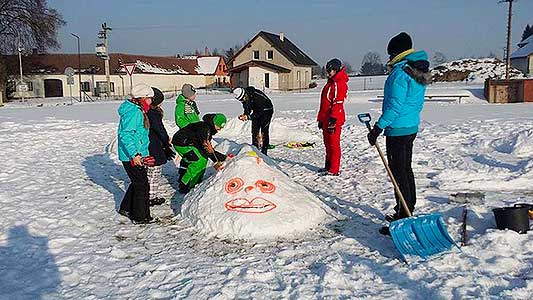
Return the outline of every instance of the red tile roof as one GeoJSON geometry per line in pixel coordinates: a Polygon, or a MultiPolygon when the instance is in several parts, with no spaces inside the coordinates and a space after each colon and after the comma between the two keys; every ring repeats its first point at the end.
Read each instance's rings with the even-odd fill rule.
{"type": "MultiPolygon", "coordinates": [[[[133,63],[140,61],[143,67],[139,66],[135,72],[138,73],[187,74],[196,75],[197,60],[170,57],[137,55],[120,53],[112,53],[110,56],[110,74],[125,74],[125,71],[121,68],[121,64],[126,63],[133,63]]],[[[71,67],[78,70],[78,54],[36,54],[22,57],[24,73],[43,74],[63,74],[66,67],[71,67]]],[[[82,73],[105,74],[104,67],[104,60],[100,59],[94,54],[81,54],[81,67],[82,73]]],[[[17,55],[3,56],[6,59],[8,74],[15,75],[19,73],[19,63],[17,55]]]]}

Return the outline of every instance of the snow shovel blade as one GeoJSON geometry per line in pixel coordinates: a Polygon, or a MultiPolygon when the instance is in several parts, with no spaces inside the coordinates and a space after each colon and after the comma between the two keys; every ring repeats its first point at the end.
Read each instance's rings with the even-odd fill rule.
{"type": "Polygon", "coordinates": [[[454,245],[457,246],[448,233],[446,227],[440,214],[436,213],[433,214],[421,215],[402,219],[391,222],[389,229],[394,243],[405,261],[407,256],[419,256],[425,259],[431,256],[451,249],[454,245]]]}

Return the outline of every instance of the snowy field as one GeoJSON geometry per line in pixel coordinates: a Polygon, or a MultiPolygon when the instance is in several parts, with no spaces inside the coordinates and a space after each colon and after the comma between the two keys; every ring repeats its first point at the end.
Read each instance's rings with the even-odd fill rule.
{"type": "MultiPolygon", "coordinates": [[[[351,88],[346,106],[347,119],[342,138],[343,157],[340,177],[320,177],[317,173],[323,162],[324,149],[315,121],[321,87],[299,93],[271,93],[275,108],[272,137],[274,145],[295,140],[318,141],[316,148],[295,151],[279,145],[268,153],[280,169],[337,213],[339,218],[292,240],[260,241],[208,238],[179,213],[182,200],[176,193],[177,171],[171,162],[164,167],[166,205],[151,210],[159,222],[145,226],[133,226],[117,216],[115,209],[121,200],[128,180],[115,151],[118,101],[67,105],[71,100],[37,101],[9,104],[0,110],[0,148],[3,152],[0,168],[0,299],[352,299],[533,299],[533,232],[521,235],[511,231],[497,231],[491,209],[519,202],[533,202],[533,104],[491,105],[480,99],[482,87],[478,85],[442,84],[431,86],[427,94],[472,94],[459,105],[453,100],[427,101],[420,132],[415,144],[413,163],[417,184],[417,213],[441,212],[453,238],[459,241],[462,205],[447,203],[450,192],[481,191],[486,193],[485,204],[471,206],[469,212],[468,245],[432,259],[408,264],[403,263],[390,239],[376,232],[384,223],[383,214],[391,212],[394,204],[391,186],[375,150],[366,142],[366,128],[357,123],[356,114],[369,111],[376,118],[380,110],[379,89],[363,91],[360,79],[349,82],[351,88]]],[[[227,93],[199,94],[198,105],[202,113],[223,112],[234,119],[241,111],[240,104],[227,93]]],[[[249,126],[234,120],[216,137],[216,141],[249,142],[249,126]]],[[[167,99],[164,105],[167,128],[171,134],[177,130],[173,122],[173,99],[167,99]]]]}

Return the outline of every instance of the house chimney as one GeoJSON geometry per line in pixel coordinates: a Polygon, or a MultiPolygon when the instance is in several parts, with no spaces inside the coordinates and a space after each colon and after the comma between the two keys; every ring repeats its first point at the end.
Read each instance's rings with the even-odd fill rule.
{"type": "Polygon", "coordinates": [[[204,55],[207,56],[209,56],[209,51],[208,47],[205,47],[204,55]]]}
{"type": "Polygon", "coordinates": [[[283,42],[284,40],[284,32],[280,32],[279,35],[280,40],[283,42]]]}

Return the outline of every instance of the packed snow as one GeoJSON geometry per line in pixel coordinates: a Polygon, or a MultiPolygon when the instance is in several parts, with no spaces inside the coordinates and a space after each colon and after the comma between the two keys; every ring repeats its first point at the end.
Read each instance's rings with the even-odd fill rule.
{"type": "MultiPolygon", "coordinates": [[[[341,177],[320,177],[317,171],[323,165],[324,147],[320,142],[313,148],[296,150],[280,146],[269,151],[269,168],[255,173],[241,167],[239,157],[218,174],[210,167],[202,184],[185,199],[177,193],[177,171],[172,161],[164,167],[164,196],[168,202],[151,210],[159,222],[145,226],[132,225],[115,211],[123,196],[128,179],[117,157],[115,143],[119,101],[38,107],[39,100],[29,105],[9,104],[0,110],[0,144],[3,154],[0,171],[0,299],[419,299],[530,299],[533,292],[533,233],[521,234],[496,229],[491,208],[533,202],[532,103],[498,105],[488,104],[482,98],[482,87],[474,84],[434,84],[427,93],[471,93],[471,97],[462,104],[444,100],[427,101],[422,116],[423,121],[415,145],[413,164],[417,185],[417,207],[415,214],[441,212],[452,238],[459,241],[463,206],[447,201],[451,193],[470,191],[485,192],[485,203],[468,205],[468,242],[466,246],[431,259],[407,264],[402,262],[390,238],[378,234],[377,229],[386,224],[383,215],[392,211],[394,205],[392,188],[375,150],[366,142],[366,128],[357,122],[356,113],[370,111],[375,118],[379,115],[381,90],[363,91],[363,78],[351,78],[349,98],[346,104],[347,122],[343,129],[341,177]],[[272,176],[293,182],[305,189],[302,193],[326,205],[336,217],[290,238],[255,240],[214,237],[215,227],[203,227],[187,214],[196,205],[216,198],[210,188],[218,188],[237,172],[250,177],[252,185],[260,177],[272,176]]],[[[320,93],[320,88],[299,93],[270,93],[276,109],[272,126],[276,142],[321,140],[315,120],[320,93]]],[[[233,119],[242,112],[242,106],[228,94],[199,94],[197,103],[202,113],[223,112],[233,119]]],[[[219,149],[237,151],[239,143],[250,143],[249,124],[236,121],[214,137],[219,149]]],[[[177,130],[173,122],[173,98],[164,102],[165,125],[171,134],[177,130]]]]}
{"type": "MultiPolygon", "coordinates": [[[[188,74],[188,72],[184,70],[181,66],[177,65],[173,66],[176,68],[172,69],[162,68],[163,67],[153,65],[149,63],[138,60],[136,60],[135,67],[137,71],[142,73],[159,74],[188,74]]],[[[120,67],[119,72],[123,72],[126,73],[126,71],[125,67],[120,67]]]]}
{"type": "Polygon", "coordinates": [[[217,70],[218,64],[219,66],[220,57],[216,56],[212,56],[208,57],[199,57],[197,58],[197,62],[198,66],[196,68],[197,73],[199,74],[203,74],[210,75],[214,74],[217,70]]]}

